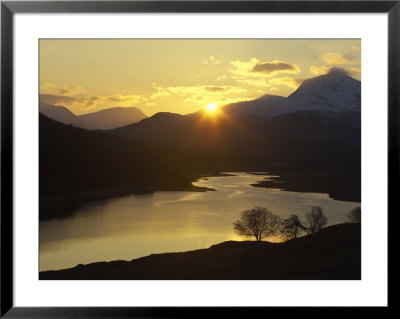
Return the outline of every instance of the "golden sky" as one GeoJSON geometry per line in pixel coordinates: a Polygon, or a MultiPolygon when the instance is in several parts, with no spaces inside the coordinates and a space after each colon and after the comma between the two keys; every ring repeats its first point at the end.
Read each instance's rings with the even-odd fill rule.
{"type": "Polygon", "coordinates": [[[77,115],[94,112],[107,108],[120,106],[125,107],[134,106],[140,108],[146,115],[150,116],[158,112],[170,112],[186,114],[203,109],[210,103],[215,103],[219,106],[234,102],[254,99],[265,94],[288,96],[306,79],[327,73],[331,67],[343,68],[354,78],[361,80],[361,41],[351,39],[305,40],[275,39],[234,40],[216,39],[174,40],[170,39],[82,40],[59,40],[41,39],[40,44],[40,88],[41,100],[49,104],[65,106],[77,115]]]}

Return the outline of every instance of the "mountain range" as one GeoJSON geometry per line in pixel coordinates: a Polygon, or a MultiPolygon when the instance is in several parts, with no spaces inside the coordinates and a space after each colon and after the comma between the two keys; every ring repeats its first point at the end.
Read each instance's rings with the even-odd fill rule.
{"type": "MultiPolygon", "coordinates": [[[[332,113],[346,113],[350,112],[359,113],[361,109],[361,82],[351,77],[344,71],[340,69],[332,69],[329,73],[303,81],[296,91],[287,97],[266,94],[254,100],[229,104],[220,108],[220,112],[231,119],[247,117],[252,117],[268,119],[281,115],[304,111],[314,111],[332,113]]],[[[64,106],[51,105],[40,101],[40,112],[50,118],[65,124],[69,124],[90,130],[110,130],[117,129],[112,133],[128,137],[137,138],[135,130],[152,135],[151,126],[162,126],[157,131],[170,128],[189,126],[191,121],[198,121],[200,117],[204,117],[204,111],[200,111],[186,115],[164,112],[157,113],[149,118],[139,109],[135,107],[118,107],[105,109],[97,112],[77,116],[64,106]],[[137,124],[146,119],[143,123],[137,124]]]]}
{"type": "MultiPolygon", "coordinates": [[[[299,191],[327,192],[345,200],[359,200],[361,186],[361,103],[360,99],[361,83],[342,72],[333,72],[303,82],[297,90],[287,98],[267,95],[256,100],[226,105],[215,115],[202,111],[186,115],[162,112],[128,125],[111,129],[92,131],[76,127],[84,122],[73,122],[77,117],[65,108],[41,105],[41,113],[39,125],[40,187],[40,203],[60,198],[83,198],[94,194],[99,195],[105,190],[120,189],[113,194],[176,188],[190,188],[192,181],[199,177],[226,171],[267,171],[278,174],[288,181],[295,176],[294,190],[299,191]],[[61,124],[62,120],[72,125],[61,124]]],[[[107,111],[94,112],[92,117],[101,119],[107,111]]],[[[107,127],[100,119],[97,127],[107,127]]]]}
{"type": "Polygon", "coordinates": [[[187,115],[182,115],[171,113],[158,113],[137,123],[107,131],[106,133],[136,140],[211,152],[225,164],[242,163],[247,167],[250,163],[267,166],[278,163],[293,167],[312,163],[327,166],[331,164],[340,165],[352,157],[359,164],[361,138],[360,83],[343,72],[333,71],[328,74],[304,81],[296,91],[287,98],[268,95],[252,101],[236,103],[222,107],[220,114],[214,117],[205,111],[201,111],[187,115]],[[344,160],[337,162],[341,157],[346,157],[344,160]]]}
{"type": "Polygon", "coordinates": [[[50,118],[65,124],[71,124],[77,127],[92,130],[102,129],[104,130],[111,129],[137,122],[147,117],[141,110],[135,107],[118,107],[110,108],[87,114],[81,115],[76,115],[63,106],[54,106],[40,101],[39,108],[39,112],[50,118]]]}

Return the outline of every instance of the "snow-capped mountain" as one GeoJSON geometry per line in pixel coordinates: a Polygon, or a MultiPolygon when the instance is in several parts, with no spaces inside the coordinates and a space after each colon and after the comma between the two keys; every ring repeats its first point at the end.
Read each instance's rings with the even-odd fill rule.
{"type": "Polygon", "coordinates": [[[347,75],[343,70],[337,69],[333,69],[330,73],[306,80],[299,86],[297,90],[286,98],[272,95],[266,95],[256,100],[231,104],[224,107],[225,112],[233,116],[248,115],[254,115],[268,118],[283,114],[291,113],[299,111],[345,112],[361,112],[361,82],[347,75]]]}

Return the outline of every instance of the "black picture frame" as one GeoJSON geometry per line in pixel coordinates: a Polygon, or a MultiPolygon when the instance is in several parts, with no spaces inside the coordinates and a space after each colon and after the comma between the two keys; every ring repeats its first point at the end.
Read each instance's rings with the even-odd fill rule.
{"type": "MultiPolygon", "coordinates": [[[[388,131],[388,199],[389,207],[388,212],[389,226],[394,214],[398,212],[396,200],[400,177],[399,170],[399,158],[400,130],[399,126],[400,82],[400,1],[366,1],[359,1],[1,1],[1,8],[1,313],[1,317],[12,318],[114,318],[151,317],[157,318],[196,317],[204,317],[211,312],[217,316],[225,315],[231,311],[238,315],[249,316],[248,309],[216,308],[201,308],[169,307],[165,308],[119,307],[88,307],[84,308],[74,307],[37,307],[31,308],[15,307],[13,301],[13,151],[13,21],[15,13],[118,13],[127,12],[188,13],[239,12],[254,13],[258,12],[281,13],[388,13],[388,19],[388,131]]],[[[277,308],[253,308],[252,310],[264,312],[269,315],[282,311],[277,308]]],[[[305,314],[310,310],[303,308],[296,308],[298,315],[305,314]]],[[[331,309],[334,314],[339,308],[331,309]]],[[[389,308],[391,304],[390,297],[388,301],[389,308]]]]}

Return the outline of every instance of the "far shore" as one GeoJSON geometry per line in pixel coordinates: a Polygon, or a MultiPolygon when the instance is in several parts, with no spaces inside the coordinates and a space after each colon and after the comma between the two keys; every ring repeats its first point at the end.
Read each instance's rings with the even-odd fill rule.
{"type": "MultiPolygon", "coordinates": [[[[132,195],[149,194],[160,191],[195,192],[200,192],[215,191],[215,189],[195,186],[192,183],[184,185],[178,185],[170,186],[166,185],[148,186],[128,186],[124,187],[83,191],[76,193],[59,196],[45,196],[41,194],[39,200],[39,216],[40,220],[45,220],[53,218],[62,218],[69,215],[78,207],[84,204],[102,201],[132,195]]],[[[355,187],[355,182],[347,183],[340,183],[340,179],[333,179],[328,184],[325,177],[321,179],[320,175],[300,173],[258,172],[254,172],[243,170],[249,174],[258,175],[273,175],[267,180],[261,181],[251,186],[256,187],[280,189],[284,191],[303,192],[328,193],[330,197],[336,200],[357,202],[361,202],[360,188],[355,187]]],[[[210,177],[227,176],[232,176],[230,173],[214,172],[210,174],[206,173],[192,177],[194,182],[202,179],[206,179],[210,177]]]]}
{"type": "Polygon", "coordinates": [[[159,191],[179,191],[198,192],[215,191],[215,189],[195,186],[192,183],[202,179],[206,179],[210,177],[227,176],[233,176],[235,175],[219,172],[221,173],[203,174],[198,174],[197,176],[193,176],[193,182],[183,185],[159,185],[137,186],[129,186],[113,188],[99,189],[88,190],[66,195],[46,196],[41,196],[40,201],[43,203],[52,202],[77,201],[86,201],[99,200],[120,197],[129,195],[133,195],[153,193],[159,191]]]}
{"type": "Polygon", "coordinates": [[[185,186],[164,186],[130,187],[95,190],[83,192],[77,194],[62,196],[45,197],[41,196],[39,202],[39,216],[40,220],[45,220],[53,218],[61,218],[67,216],[76,208],[84,204],[97,202],[126,196],[144,194],[150,194],[159,191],[199,192],[214,191],[214,189],[205,187],[197,187],[193,185],[187,185],[185,186]],[[57,214],[53,214],[56,210],[57,214]]]}
{"type": "Polygon", "coordinates": [[[215,172],[211,173],[204,173],[193,176],[193,182],[183,185],[172,185],[136,186],[128,186],[116,188],[98,189],[94,190],[82,191],[75,193],[63,195],[47,196],[40,194],[39,201],[39,220],[46,220],[54,218],[62,218],[71,214],[71,211],[83,204],[91,203],[133,195],[151,194],[151,193],[163,191],[168,192],[200,192],[215,191],[215,189],[204,187],[193,186],[193,183],[201,179],[206,179],[210,177],[227,176],[234,176],[230,174],[219,172],[215,172]]]}
{"type": "Polygon", "coordinates": [[[272,188],[279,189],[283,191],[321,193],[327,193],[332,199],[337,200],[361,203],[361,173],[355,173],[351,171],[347,173],[338,174],[337,172],[327,170],[325,171],[293,172],[272,172],[268,174],[272,175],[268,180],[264,180],[254,184],[251,186],[265,188],[272,188]]]}

